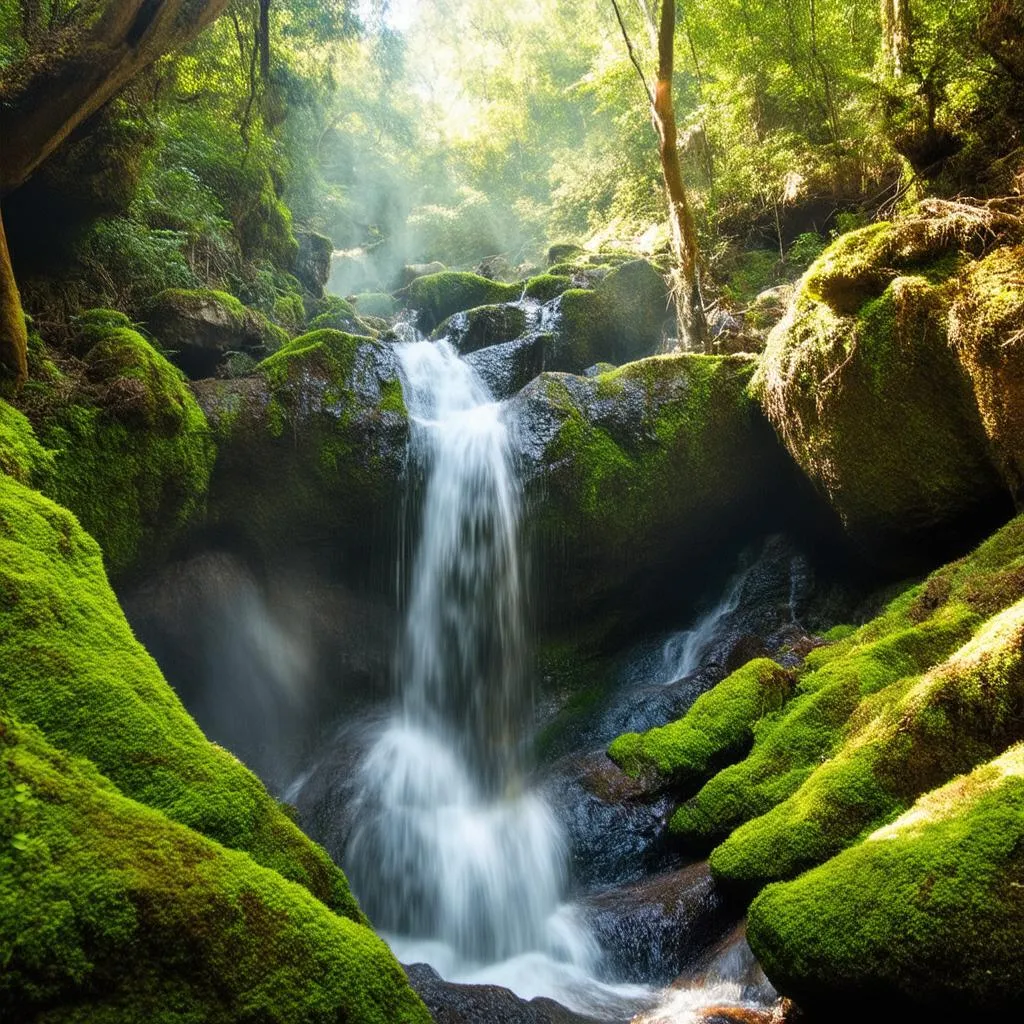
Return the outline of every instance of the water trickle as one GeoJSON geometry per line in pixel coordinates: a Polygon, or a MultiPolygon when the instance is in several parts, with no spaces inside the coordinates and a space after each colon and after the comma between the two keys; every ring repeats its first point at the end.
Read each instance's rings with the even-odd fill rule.
{"type": "Polygon", "coordinates": [[[410,455],[413,470],[422,473],[423,495],[419,540],[413,560],[405,625],[398,660],[398,707],[380,731],[360,766],[354,827],[344,857],[354,887],[376,926],[402,940],[435,941],[475,963],[504,960],[535,950],[570,957],[557,911],[565,884],[565,849],[560,826],[542,798],[526,788],[521,749],[533,714],[523,609],[524,583],[519,541],[520,495],[501,406],[447,341],[396,344],[413,431],[410,455]]]}

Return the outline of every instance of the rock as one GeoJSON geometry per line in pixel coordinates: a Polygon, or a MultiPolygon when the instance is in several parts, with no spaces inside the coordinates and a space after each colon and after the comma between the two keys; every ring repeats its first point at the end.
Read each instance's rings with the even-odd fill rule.
{"type": "Polygon", "coordinates": [[[154,662],[133,635],[105,576],[99,548],[70,513],[6,476],[0,474],[0,504],[6,529],[0,539],[0,589],[7,596],[0,611],[0,695],[5,711],[39,730],[48,743],[80,758],[91,784],[152,809],[148,818],[158,826],[162,816],[237,852],[303,886],[324,904],[360,922],[365,922],[341,873],[322,850],[304,836],[251,772],[233,755],[209,742],[181,705],[154,662]]]}
{"type": "Polygon", "coordinates": [[[507,281],[515,278],[515,270],[508,258],[502,255],[495,255],[484,259],[475,269],[475,273],[491,280],[507,281]]]}
{"type": "Polygon", "coordinates": [[[699,849],[718,843],[709,860],[716,877],[748,893],[771,880],[789,878],[833,856],[907,808],[919,795],[988,759],[1024,737],[1017,708],[1024,709],[1024,603],[1018,599],[1024,571],[1024,519],[1016,519],[968,557],[946,567],[895,597],[879,616],[855,631],[839,630],[822,646],[808,653],[794,693],[780,711],[760,723],[749,755],[712,776],[672,817],[669,830],[685,843],[699,849]]]}
{"type": "Polygon", "coordinates": [[[558,315],[553,328],[557,338],[547,361],[547,368],[577,373],[594,363],[609,362],[617,365],[653,354],[659,348],[668,311],[668,290],[664,279],[652,265],[643,260],[631,260],[610,271],[593,290],[574,288],[562,292],[555,307],[558,315]]]}
{"type": "Polygon", "coordinates": [[[410,264],[401,268],[398,280],[399,288],[404,288],[418,278],[443,272],[448,269],[443,263],[437,261],[428,263],[410,264]]]}
{"type": "Polygon", "coordinates": [[[594,934],[603,951],[603,966],[614,978],[663,985],[678,975],[685,963],[694,959],[722,936],[732,922],[732,913],[719,894],[706,864],[695,864],[653,878],[585,897],[584,904],[594,934]]]}
{"type": "Polygon", "coordinates": [[[418,327],[425,332],[430,332],[440,323],[452,314],[480,306],[519,300],[523,287],[518,284],[505,284],[466,272],[445,271],[417,277],[397,295],[407,306],[418,314],[418,327]]]}
{"type": "Polygon", "coordinates": [[[212,290],[169,289],[157,294],[146,313],[146,325],[175,363],[193,380],[212,376],[229,352],[245,352],[251,355],[260,356],[274,351],[287,341],[287,334],[261,314],[246,307],[234,297],[226,293],[212,290]]]}
{"type": "Polygon", "coordinates": [[[444,980],[428,964],[414,964],[404,967],[410,984],[427,1006],[437,1024],[478,1024],[485,1021],[489,1024],[598,1024],[597,1020],[574,1013],[550,999],[540,997],[529,1000],[523,1000],[507,989],[496,985],[452,983],[444,980]]]}
{"type": "Polygon", "coordinates": [[[470,353],[466,358],[483,380],[494,397],[499,400],[510,398],[543,371],[545,356],[553,341],[553,335],[543,331],[532,331],[515,340],[490,346],[470,353]]]}
{"type": "Polygon", "coordinates": [[[295,264],[295,275],[303,286],[316,298],[321,297],[330,275],[333,244],[331,240],[325,236],[311,231],[296,231],[295,236],[298,243],[298,251],[295,264]]]}
{"type": "Polygon", "coordinates": [[[219,528],[253,546],[267,562],[292,559],[296,548],[331,552],[335,568],[345,574],[382,567],[392,555],[402,494],[408,426],[395,355],[391,345],[333,330],[319,330],[295,339],[259,366],[253,376],[231,381],[204,381],[193,386],[218,439],[219,455],[211,485],[208,519],[219,528]]]}
{"type": "Polygon", "coordinates": [[[995,456],[995,463],[1018,508],[1024,503],[1024,284],[1024,246],[1005,246],[969,266],[961,276],[962,284],[950,311],[950,337],[955,350],[970,379],[984,430],[995,456]]]}
{"type": "Polygon", "coordinates": [[[328,329],[336,330],[360,336],[372,336],[373,331],[358,314],[354,306],[346,300],[334,295],[329,295],[322,298],[314,307],[315,314],[310,321],[308,327],[309,331],[328,329]]]}
{"type": "Polygon", "coordinates": [[[568,262],[585,255],[585,250],[579,245],[572,243],[557,243],[550,246],[547,251],[546,258],[548,267],[558,264],[568,262]]]}
{"type": "Polygon", "coordinates": [[[527,329],[530,317],[526,308],[518,303],[505,303],[496,305],[485,305],[456,313],[444,320],[433,332],[432,338],[446,338],[462,356],[487,347],[518,339],[527,329]]]}
{"type": "Polygon", "coordinates": [[[181,374],[115,311],[95,310],[80,314],[75,346],[81,361],[63,371],[50,360],[42,341],[33,349],[31,402],[27,407],[41,452],[32,452],[28,438],[21,440],[19,460],[29,461],[20,476],[75,512],[81,524],[100,542],[108,572],[118,577],[160,561],[202,515],[216,450],[210,429],[181,374]]]}
{"type": "Polygon", "coordinates": [[[905,814],[869,835],[866,839],[794,881],[768,886],[750,907],[749,942],[773,984],[811,1014],[822,1013],[824,1019],[846,1019],[866,1013],[889,1020],[937,1015],[942,1019],[1012,1018],[1019,1010],[1024,974],[1020,951],[1024,942],[1024,746],[1018,744],[979,768],[920,798],[905,814]]]}
{"type": "Polygon", "coordinates": [[[734,545],[757,522],[762,529],[801,493],[792,480],[785,456],[746,390],[755,365],[744,358],[677,355],[648,358],[592,379],[546,372],[526,386],[509,405],[509,415],[527,486],[539,495],[532,520],[542,552],[537,561],[543,576],[559,584],[541,589],[550,603],[542,613],[547,623],[585,614],[616,593],[630,593],[628,614],[641,614],[646,597],[668,573],[677,581],[698,573],[698,567],[726,542],[734,545]]]}
{"type": "Polygon", "coordinates": [[[524,287],[524,297],[534,299],[543,303],[551,300],[572,286],[572,278],[567,275],[542,274],[528,278],[524,287]]]}
{"type": "Polygon", "coordinates": [[[589,754],[574,754],[560,760],[546,773],[546,794],[566,830],[574,882],[584,886],[617,884],[636,881],[661,863],[661,837],[672,806],[670,798],[653,799],[639,783],[627,776],[600,751],[589,754]]]}
{"type": "MultiPolygon", "coordinates": [[[[998,290],[976,295],[984,269],[972,269],[977,257],[1024,234],[1021,219],[992,209],[928,200],[902,220],[874,225],[838,238],[809,269],[784,320],[773,330],[754,386],[788,450],[838,512],[848,532],[865,552],[905,571],[934,562],[934,552],[962,547],[964,536],[976,536],[1011,513],[1005,485],[995,466],[972,384],[951,343],[951,303],[965,287],[975,298],[959,300],[960,308],[998,302],[998,290]]],[[[969,314],[980,329],[987,323],[995,333],[990,341],[964,336],[962,351],[995,350],[999,316],[993,304],[990,313],[969,314]]]]}
{"type": "Polygon", "coordinates": [[[793,692],[793,675],[768,658],[760,658],[735,671],[711,690],[697,699],[683,719],[642,733],[624,733],[609,746],[609,756],[632,777],[652,776],[680,791],[708,776],[720,767],[743,756],[753,743],[753,730],[761,718],[780,709],[793,692]]]}
{"type": "MultiPolygon", "coordinates": [[[[55,747],[43,734],[12,717],[6,703],[0,717],[0,870],[4,881],[0,941],[4,956],[4,1019],[151,1020],[167,1014],[214,1024],[254,1017],[269,1024],[321,1019],[356,1020],[370,1024],[429,1024],[430,1016],[385,944],[370,929],[349,896],[350,918],[335,914],[313,894],[287,878],[291,867],[288,844],[316,853],[253,778],[239,786],[246,771],[239,762],[204,741],[196,728],[175,731],[181,740],[191,730],[196,748],[206,747],[215,764],[210,773],[177,780],[204,792],[196,804],[169,801],[165,814],[124,795],[144,778],[166,790],[172,776],[157,721],[172,709],[190,725],[169,693],[139,693],[143,707],[141,756],[121,768],[118,789],[84,758],[55,747]],[[239,850],[229,849],[173,818],[191,816],[208,824],[239,825],[270,845],[272,867],[239,850]],[[224,794],[215,806],[209,805],[211,783],[224,794]]],[[[94,595],[103,587],[98,552],[66,513],[47,502],[41,514],[69,546],[56,559],[64,570],[85,553],[95,566],[94,595]]],[[[341,873],[321,857],[320,872],[326,899],[345,889],[341,873]]],[[[105,743],[127,739],[124,719],[108,726],[105,743]]],[[[58,713],[74,715],[73,702],[61,699],[58,713]]],[[[8,493],[3,493],[5,518],[14,514],[8,493]]],[[[94,691],[97,709],[111,703],[94,691]]],[[[113,673],[108,680],[119,690],[124,684],[113,673]]],[[[125,649],[133,643],[124,627],[125,649]]]]}

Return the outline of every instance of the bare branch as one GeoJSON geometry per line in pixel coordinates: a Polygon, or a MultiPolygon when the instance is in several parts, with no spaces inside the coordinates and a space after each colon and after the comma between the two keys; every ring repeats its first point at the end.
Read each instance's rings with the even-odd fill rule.
{"type": "Polygon", "coordinates": [[[620,8],[617,0],[611,0],[627,49],[630,59],[642,83],[649,102],[653,108],[655,101],[655,95],[648,82],[638,58],[631,38],[629,34],[620,8]]]}

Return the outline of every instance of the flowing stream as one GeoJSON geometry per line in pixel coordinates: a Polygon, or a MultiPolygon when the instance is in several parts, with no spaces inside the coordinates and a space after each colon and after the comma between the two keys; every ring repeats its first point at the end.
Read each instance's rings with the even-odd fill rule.
{"type": "Polygon", "coordinates": [[[544,994],[581,1009],[619,1004],[645,992],[633,986],[602,986],[593,975],[600,953],[572,907],[564,904],[567,854],[561,826],[543,797],[529,785],[523,754],[533,716],[531,665],[524,622],[526,592],[520,538],[521,493],[510,452],[504,412],[471,366],[445,341],[396,344],[413,431],[410,458],[422,477],[422,509],[398,664],[398,706],[381,726],[358,770],[355,822],[343,861],[364,908],[404,962],[428,962],[447,979],[505,984],[526,998],[544,994]]]}

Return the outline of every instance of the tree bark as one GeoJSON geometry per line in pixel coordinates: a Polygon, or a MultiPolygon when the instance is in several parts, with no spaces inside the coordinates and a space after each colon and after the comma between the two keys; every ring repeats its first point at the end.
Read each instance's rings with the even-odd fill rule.
{"type": "Polygon", "coordinates": [[[700,263],[695,224],[686,193],[678,151],[677,132],[672,94],[672,81],[674,62],[675,0],[662,0],[658,39],[659,64],[652,111],[659,138],[659,152],[669,209],[669,218],[675,267],[673,274],[680,338],[690,347],[711,353],[711,338],[703,306],[699,277],[700,263]]]}
{"type": "Polygon", "coordinates": [[[2,216],[0,212],[0,392],[9,394],[20,389],[27,376],[27,334],[22,307],[8,251],[2,216]]]}
{"type": "Polygon", "coordinates": [[[882,42],[883,58],[886,75],[892,78],[900,78],[913,67],[913,42],[911,26],[910,0],[881,0],[882,42]]]}
{"type": "Polygon", "coordinates": [[[94,24],[80,30],[47,56],[35,54],[20,66],[6,68],[0,94],[0,197],[21,185],[75,128],[115,95],[129,80],[167,51],[187,43],[218,16],[228,0],[108,0],[94,24]]]}

